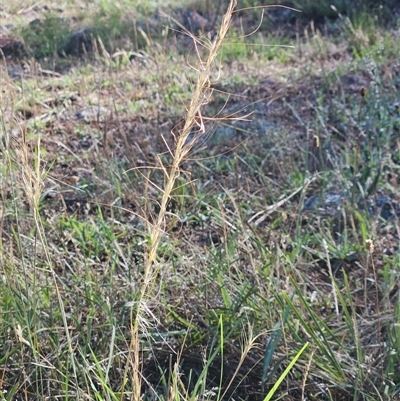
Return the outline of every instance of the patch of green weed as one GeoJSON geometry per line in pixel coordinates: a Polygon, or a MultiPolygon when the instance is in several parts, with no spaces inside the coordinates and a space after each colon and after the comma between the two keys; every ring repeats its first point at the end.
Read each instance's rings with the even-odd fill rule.
{"type": "Polygon", "coordinates": [[[71,34],[71,32],[68,21],[62,18],[58,17],[52,13],[48,12],[45,15],[43,20],[39,19],[34,21],[26,27],[21,28],[20,33],[21,36],[24,40],[25,46],[28,52],[35,58],[52,57],[56,55],[63,47],[71,34]]]}

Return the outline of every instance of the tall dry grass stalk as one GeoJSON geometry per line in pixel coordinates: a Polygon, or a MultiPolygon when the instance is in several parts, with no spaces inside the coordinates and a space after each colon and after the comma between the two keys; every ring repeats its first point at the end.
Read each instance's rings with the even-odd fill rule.
{"type": "MultiPolygon", "coordinates": [[[[171,166],[164,166],[159,157],[159,162],[165,177],[165,182],[159,211],[154,223],[149,223],[149,235],[150,241],[145,260],[144,276],[139,298],[132,310],[131,319],[131,330],[132,338],[130,346],[130,356],[134,393],[132,393],[131,398],[138,401],[141,397],[141,380],[139,335],[140,329],[147,330],[143,319],[149,312],[147,304],[152,286],[159,270],[157,262],[157,252],[162,236],[165,232],[165,221],[167,213],[167,207],[176,182],[181,172],[180,168],[194,145],[195,140],[188,140],[190,133],[194,127],[199,127],[198,139],[204,131],[204,127],[201,112],[202,107],[208,102],[212,93],[210,86],[210,79],[215,59],[228,31],[236,5],[236,0],[231,0],[223,19],[219,32],[216,38],[210,45],[208,56],[205,61],[199,59],[197,80],[190,104],[187,110],[183,127],[175,139],[175,146],[171,153],[173,160],[171,166]]],[[[197,39],[188,33],[193,39],[197,45],[197,39]]],[[[127,375],[128,367],[125,374],[127,375]]]]}
{"type": "Polygon", "coordinates": [[[227,11],[224,16],[220,30],[217,37],[211,45],[208,57],[205,62],[199,59],[199,64],[197,80],[194,92],[185,119],[184,125],[176,140],[175,148],[172,155],[173,159],[172,165],[169,169],[160,162],[166,178],[165,186],[160,206],[160,210],[154,224],[150,226],[150,245],[145,264],[145,285],[147,285],[149,280],[151,281],[153,269],[153,265],[156,261],[156,255],[162,233],[164,232],[163,227],[167,210],[167,205],[170,199],[173,188],[177,179],[180,175],[180,167],[193,146],[195,141],[187,141],[193,127],[198,126],[203,130],[203,124],[201,114],[201,109],[209,100],[211,94],[210,83],[210,78],[214,61],[228,31],[236,4],[236,0],[231,0],[227,11]]]}

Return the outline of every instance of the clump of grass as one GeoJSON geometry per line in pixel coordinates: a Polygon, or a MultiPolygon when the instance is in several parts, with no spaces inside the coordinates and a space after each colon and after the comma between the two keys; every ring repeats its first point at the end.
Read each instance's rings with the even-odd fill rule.
{"type": "Polygon", "coordinates": [[[71,31],[68,21],[55,15],[54,13],[49,12],[45,14],[43,19],[34,20],[27,26],[21,27],[20,34],[24,41],[27,52],[33,57],[37,58],[52,57],[56,56],[66,43],[72,32],[71,31]]]}

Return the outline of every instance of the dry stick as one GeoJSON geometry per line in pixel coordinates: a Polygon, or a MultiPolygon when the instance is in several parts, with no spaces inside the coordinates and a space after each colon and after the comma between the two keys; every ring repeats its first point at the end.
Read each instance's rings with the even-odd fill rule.
{"type": "MultiPolygon", "coordinates": [[[[184,126],[177,140],[173,155],[173,162],[169,172],[160,160],[160,165],[164,172],[166,179],[165,188],[164,188],[159,212],[155,222],[149,229],[150,241],[150,245],[145,262],[144,281],[140,291],[140,296],[135,308],[131,308],[131,340],[129,349],[128,360],[132,359],[133,369],[132,377],[134,388],[131,398],[137,400],[141,400],[141,381],[139,337],[139,332],[141,317],[146,310],[145,301],[152,283],[157,271],[154,267],[157,256],[157,252],[162,235],[164,232],[163,228],[167,211],[167,206],[176,181],[180,174],[180,167],[193,146],[194,141],[187,142],[188,136],[190,135],[192,127],[196,125],[199,118],[202,127],[201,116],[201,107],[208,102],[210,93],[210,84],[211,68],[228,30],[236,4],[236,0],[231,0],[226,13],[224,16],[218,36],[212,43],[208,57],[205,62],[200,61],[196,85],[190,105],[187,111],[184,126]]],[[[123,388],[127,380],[129,364],[126,364],[123,383],[123,388]]],[[[196,39],[193,35],[192,37],[196,44],[196,39]]]]}

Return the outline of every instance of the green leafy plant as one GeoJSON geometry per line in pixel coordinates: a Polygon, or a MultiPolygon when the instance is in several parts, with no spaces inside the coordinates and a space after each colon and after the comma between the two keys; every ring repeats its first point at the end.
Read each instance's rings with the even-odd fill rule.
{"type": "Polygon", "coordinates": [[[70,36],[71,32],[68,21],[49,12],[50,13],[45,14],[44,18],[35,20],[27,27],[22,28],[20,32],[21,35],[24,40],[25,46],[30,54],[35,58],[52,57],[56,55],[63,47],[70,36]]]}

